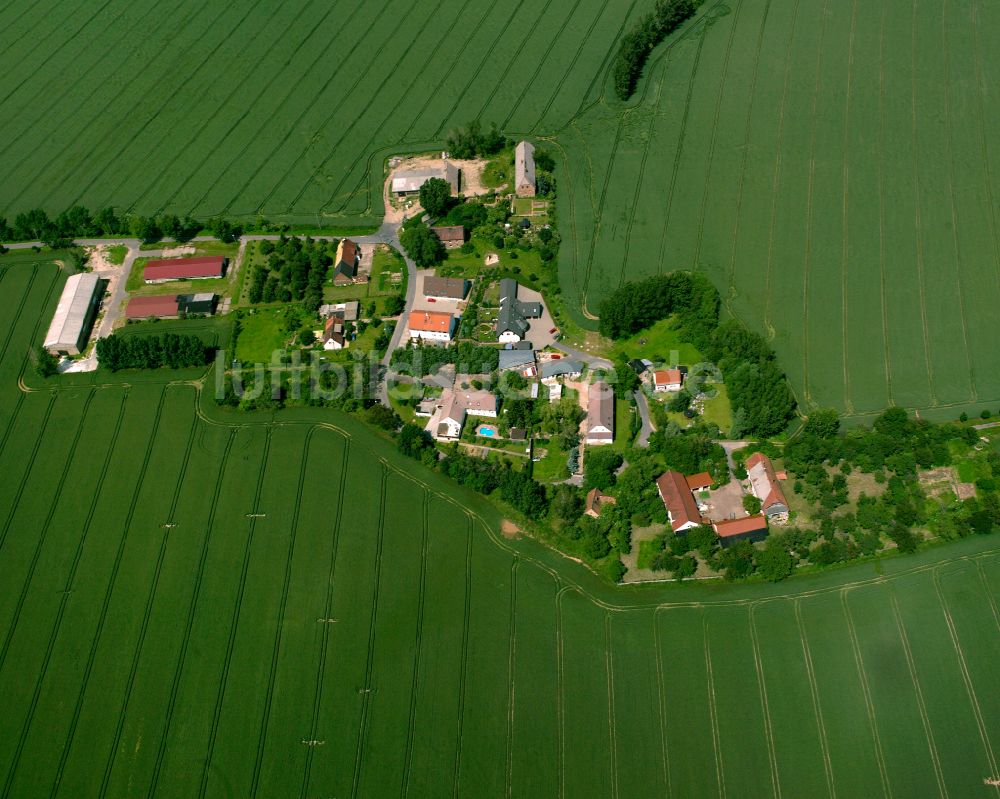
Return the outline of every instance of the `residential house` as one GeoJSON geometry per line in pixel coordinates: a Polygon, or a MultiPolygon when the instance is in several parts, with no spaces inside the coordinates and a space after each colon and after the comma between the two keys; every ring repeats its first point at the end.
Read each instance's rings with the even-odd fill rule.
{"type": "Polygon", "coordinates": [[[460,301],[465,299],[469,289],[469,281],[462,278],[454,278],[427,276],[423,278],[423,293],[426,298],[445,301],[450,300],[460,301]]]}
{"type": "Polygon", "coordinates": [[[459,438],[467,416],[496,417],[498,408],[497,398],[488,391],[476,390],[462,390],[456,388],[444,390],[438,405],[438,410],[427,427],[437,440],[455,440],[459,438]]]}
{"type": "Polygon", "coordinates": [[[348,283],[353,282],[356,276],[361,257],[360,246],[346,237],[339,242],[334,263],[334,283],[348,283]]]}
{"type": "Polygon", "coordinates": [[[411,339],[420,339],[428,341],[448,343],[452,338],[455,326],[455,319],[450,313],[422,311],[413,311],[409,314],[408,323],[409,334],[411,339]]]}
{"type": "Polygon", "coordinates": [[[751,455],[747,460],[745,466],[747,471],[752,493],[761,501],[761,509],[765,516],[771,516],[788,513],[789,507],[774,471],[771,461],[765,454],[757,452],[751,455]]]}
{"type": "Polygon", "coordinates": [[[444,245],[446,249],[453,249],[460,248],[465,242],[465,229],[461,224],[456,226],[432,226],[431,230],[439,239],[444,245]]]}
{"type": "Polygon", "coordinates": [[[533,350],[513,349],[504,349],[499,351],[499,371],[515,370],[526,377],[535,375],[535,354],[533,350]]]}
{"type": "Polygon", "coordinates": [[[582,362],[571,359],[561,358],[547,361],[539,365],[539,375],[542,381],[548,383],[553,383],[559,378],[574,378],[578,377],[583,373],[584,365],[582,362]]]}
{"type": "Polygon", "coordinates": [[[692,493],[685,478],[679,471],[667,471],[656,480],[657,488],[668,514],[671,527],[675,533],[682,533],[703,523],[692,493]]]}
{"type": "Polygon", "coordinates": [[[653,375],[653,381],[654,391],[659,392],[678,391],[682,388],[684,377],[683,371],[676,369],[667,369],[665,370],[656,370],[653,375]]]}
{"type": "Polygon", "coordinates": [[[331,316],[326,321],[322,337],[323,346],[325,350],[340,350],[346,348],[347,344],[344,334],[344,324],[340,317],[336,316],[331,316]]]}
{"type": "Polygon", "coordinates": [[[515,191],[518,197],[534,197],[536,193],[536,179],[534,155],[535,150],[534,145],[527,141],[520,141],[515,148],[515,191]]]}
{"type": "Polygon", "coordinates": [[[421,186],[427,181],[433,178],[442,179],[449,183],[453,195],[459,193],[459,168],[445,159],[439,166],[410,170],[403,170],[393,173],[391,191],[399,197],[404,197],[418,194],[421,186]]]}
{"type": "Polygon", "coordinates": [[[508,278],[500,280],[499,291],[499,311],[496,327],[496,331],[499,341],[503,343],[517,342],[524,338],[529,328],[529,319],[539,318],[542,314],[542,304],[538,302],[522,302],[517,298],[519,286],[515,280],[508,278]]]}
{"type": "Polygon", "coordinates": [[[618,503],[615,497],[603,494],[597,487],[590,490],[586,496],[584,513],[589,516],[595,518],[599,517],[602,506],[606,504],[614,505],[618,503]]]}
{"type": "Polygon", "coordinates": [[[360,308],[359,301],[354,300],[332,304],[325,304],[321,305],[318,312],[320,317],[325,319],[335,315],[340,317],[345,322],[356,322],[359,317],[359,312],[360,308]]]}
{"type": "Polygon", "coordinates": [[[587,416],[585,421],[586,429],[585,443],[592,445],[612,444],[614,439],[615,399],[612,387],[601,381],[588,385],[588,397],[587,416]]]}
{"type": "Polygon", "coordinates": [[[712,475],[707,472],[702,472],[694,475],[690,475],[685,478],[688,484],[690,490],[694,493],[698,493],[709,489],[713,483],[712,475]]]}
{"type": "Polygon", "coordinates": [[[736,541],[747,539],[754,542],[763,540],[768,534],[768,527],[766,517],[761,514],[745,517],[713,522],[712,526],[720,539],[720,544],[726,548],[736,541]]]}

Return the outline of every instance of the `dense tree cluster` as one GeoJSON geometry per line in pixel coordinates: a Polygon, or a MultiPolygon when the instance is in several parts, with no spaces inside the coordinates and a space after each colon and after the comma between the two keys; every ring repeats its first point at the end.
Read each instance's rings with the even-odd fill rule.
{"type": "Polygon", "coordinates": [[[441,241],[430,228],[419,219],[415,217],[406,222],[400,235],[400,242],[411,259],[421,268],[428,268],[441,264],[446,256],[446,249],[441,241]]]}
{"type": "Polygon", "coordinates": [[[445,214],[451,206],[455,202],[451,196],[451,186],[446,180],[439,178],[431,178],[422,184],[419,190],[419,199],[421,207],[433,218],[438,218],[445,214]]]}
{"type": "Polygon", "coordinates": [[[455,346],[449,347],[425,346],[403,347],[392,352],[391,365],[395,371],[416,377],[422,377],[433,373],[440,367],[447,364],[455,364],[459,372],[467,374],[487,374],[497,369],[499,361],[499,350],[492,347],[477,346],[468,342],[461,342],[455,346]]]}
{"type": "Polygon", "coordinates": [[[637,81],[648,58],[655,46],[693,15],[702,0],[657,0],[654,10],[641,17],[638,21],[622,39],[614,64],[613,75],[615,90],[618,97],[623,100],[627,99],[633,94],[637,81]]]}
{"type": "Polygon", "coordinates": [[[446,147],[451,156],[458,159],[466,159],[494,154],[502,150],[506,143],[506,139],[494,122],[488,131],[483,130],[481,124],[478,120],[472,120],[463,128],[459,128],[449,133],[446,142],[446,147]]]}
{"type": "Polygon", "coordinates": [[[301,239],[282,236],[277,242],[261,241],[259,252],[267,257],[266,263],[255,265],[250,277],[249,299],[251,303],[260,303],[302,301],[305,309],[310,313],[315,313],[323,301],[323,286],[333,261],[332,252],[334,248],[329,242],[309,238],[301,239]]]}
{"type": "Polygon", "coordinates": [[[689,335],[697,337],[696,345],[704,342],[718,323],[720,301],[717,290],[703,274],[691,272],[675,271],[666,274],[624,284],[602,301],[599,310],[601,335],[614,339],[628,337],[673,314],[677,314],[689,335]]]}
{"type": "Polygon", "coordinates": [[[129,335],[114,334],[97,340],[96,351],[100,365],[113,371],[124,369],[153,369],[166,366],[175,369],[205,365],[210,360],[213,350],[206,347],[203,341],[195,335],[165,333],[161,335],[129,335]]]}

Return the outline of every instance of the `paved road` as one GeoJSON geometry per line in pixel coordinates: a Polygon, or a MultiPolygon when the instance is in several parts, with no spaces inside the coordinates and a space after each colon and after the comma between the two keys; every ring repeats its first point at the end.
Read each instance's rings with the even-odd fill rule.
{"type": "Polygon", "coordinates": [[[608,359],[596,356],[586,352],[569,346],[559,342],[555,342],[552,347],[572,357],[582,361],[592,368],[598,368],[609,369],[613,367],[613,363],[608,359]]]}
{"type": "Polygon", "coordinates": [[[636,441],[637,446],[642,447],[648,446],[649,437],[656,429],[651,420],[649,410],[648,399],[645,393],[641,389],[637,389],[633,394],[640,417],[641,423],[639,434],[636,441]]]}

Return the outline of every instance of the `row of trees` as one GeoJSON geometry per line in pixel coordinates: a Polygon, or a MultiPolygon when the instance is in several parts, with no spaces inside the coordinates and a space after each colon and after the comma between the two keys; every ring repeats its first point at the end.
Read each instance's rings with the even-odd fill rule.
{"type": "Polygon", "coordinates": [[[654,10],[643,16],[623,38],[615,60],[613,72],[614,85],[617,96],[623,100],[628,99],[634,92],[638,79],[647,60],[653,49],[684,22],[692,16],[700,4],[702,0],[657,0],[654,10]]]}
{"type": "Polygon", "coordinates": [[[455,364],[459,372],[467,374],[488,374],[498,369],[499,357],[499,350],[493,347],[481,347],[468,342],[461,342],[455,346],[449,347],[428,346],[402,347],[392,352],[391,365],[395,371],[415,377],[423,377],[433,373],[442,366],[448,364],[455,364]]]}
{"type": "Polygon", "coordinates": [[[54,248],[66,247],[76,238],[137,237],[148,243],[170,238],[179,241],[188,241],[204,230],[222,241],[231,242],[242,236],[242,226],[220,217],[205,221],[197,221],[188,216],[182,218],[172,214],[146,216],[135,214],[121,214],[111,207],[106,207],[94,212],[82,206],[74,206],[52,219],[44,209],[38,208],[18,214],[10,225],[5,218],[0,218],[0,241],[40,241],[54,248]]]}
{"type": "Polygon", "coordinates": [[[96,348],[97,356],[102,367],[115,371],[126,369],[154,369],[166,366],[173,369],[202,366],[208,363],[215,349],[206,347],[203,341],[196,335],[165,333],[158,335],[138,335],[126,336],[117,333],[97,340],[96,348]]]}
{"type": "Polygon", "coordinates": [[[478,120],[472,120],[463,128],[459,128],[450,132],[446,141],[446,148],[452,157],[460,159],[466,159],[498,153],[508,142],[494,122],[488,130],[484,131],[481,124],[478,120]]]}
{"type": "Polygon", "coordinates": [[[267,258],[266,264],[255,265],[250,277],[249,299],[251,303],[260,303],[301,301],[305,309],[312,314],[316,313],[323,300],[323,286],[333,260],[330,243],[322,240],[291,238],[282,237],[278,242],[261,241],[259,252],[267,258]]]}

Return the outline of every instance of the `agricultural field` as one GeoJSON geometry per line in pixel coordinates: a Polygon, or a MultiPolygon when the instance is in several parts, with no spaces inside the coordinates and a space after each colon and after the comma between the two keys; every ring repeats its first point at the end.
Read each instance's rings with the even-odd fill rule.
{"type": "Polygon", "coordinates": [[[610,99],[582,110],[557,136],[565,155],[560,181],[561,280],[568,304],[583,324],[603,298],[621,282],[676,268],[703,269],[717,285],[730,312],[769,337],[804,409],[827,405],[860,420],[893,404],[916,409],[933,419],[1000,406],[1000,357],[993,341],[1000,290],[1000,221],[997,208],[1000,110],[988,91],[1000,78],[1000,8],[991,3],[800,0],[707,0],[697,16],[654,54],[634,98],[625,104],[610,99]]]}
{"type": "Polygon", "coordinates": [[[0,691],[0,778],[5,796],[383,796],[400,793],[415,796],[996,796],[982,781],[999,774],[1000,704],[994,672],[1000,653],[1000,539],[979,536],[914,556],[855,566],[779,585],[610,587],[582,567],[525,538],[505,538],[492,506],[410,461],[349,416],[317,409],[285,411],[280,416],[222,413],[211,399],[213,380],[193,372],[97,373],[40,380],[26,358],[53,309],[64,277],[44,255],[0,256],[0,290],[15,301],[0,306],[0,691]]]}

